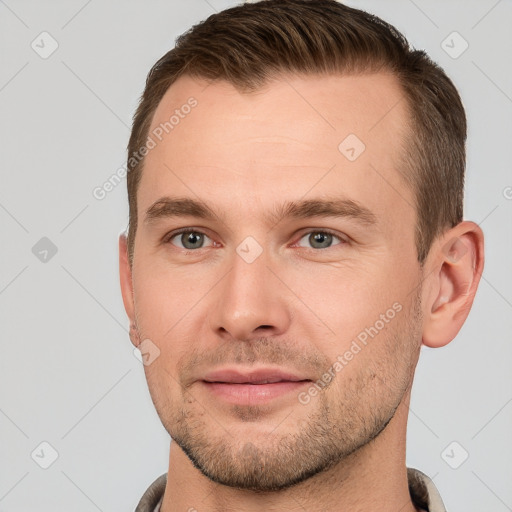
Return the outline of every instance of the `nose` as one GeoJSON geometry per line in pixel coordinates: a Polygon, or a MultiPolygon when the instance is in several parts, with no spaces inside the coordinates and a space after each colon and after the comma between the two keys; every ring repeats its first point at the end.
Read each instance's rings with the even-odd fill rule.
{"type": "Polygon", "coordinates": [[[227,340],[232,339],[246,341],[263,336],[275,336],[286,332],[291,321],[290,307],[291,301],[286,288],[268,267],[268,261],[264,251],[256,260],[249,263],[236,253],[232,257],[233,263],[231,269],[224,277],[215,290],[213,297],[214,304],[209,319],[210,327],[215,331],[216,335],[227,340]]]}

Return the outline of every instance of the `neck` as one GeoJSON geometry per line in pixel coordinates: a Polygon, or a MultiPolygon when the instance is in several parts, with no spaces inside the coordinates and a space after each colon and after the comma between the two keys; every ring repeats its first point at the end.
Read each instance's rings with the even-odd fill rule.
{"type": "Polygon", "coordinates": [[[401,403],[389,424],[376,438],[347,457],[332,468],[288,489],[282,491],[259,493],[227,487],[211,481],[196,468],[177,444],[171,442],[167,482],[161,512],[194,511],[220,512],[227,511],[254,512],[264,510],[268,511],[321,512],[327,510],[334,512],[354,511],[361,512],[416,512],[409,493],[405,455],[407,415],[410,395],[408,394],[401,403]]]}

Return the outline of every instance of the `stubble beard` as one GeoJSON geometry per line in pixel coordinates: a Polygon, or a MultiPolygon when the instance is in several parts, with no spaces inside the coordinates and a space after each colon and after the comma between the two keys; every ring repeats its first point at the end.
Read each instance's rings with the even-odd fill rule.
{"type": "Polygon", "coordinates": [[[258,426],[258,421],[265,421],[265,406],[233,406],[229,412],[229,420],[235,417],[242,422],[230,427],[221,425],[222,419],[218,421],[182,387],[182,401],[179,407],[168,402],[162,408],[159,400],[154,400],[165,428],[172,438],[201,473],[212,481],[229,487],[257,492],[270,492],[281,491],[303,482],[344,462],[349,456],[379,436],[391,420],[411,385],[419,352],[421,337],[421,306],[419,292],[410,310],[400,325],[387,335],[387,340],[374,339],[371,343],[385,342],[387,346],[393,347],[385,362],[379,361],[358,369],[358,373],[345,380],[343,372],[306,406],[298,403],[289,415],[292,419],[296,413],[293,432],[285,432],[279,425],[287,420],[284,410],[280,420],[273,420],[277,426],[265,434],[258,426]],[[250,423],[255,421],[256,427],[254,435],[237,435],[237,425],[250,423]]]}

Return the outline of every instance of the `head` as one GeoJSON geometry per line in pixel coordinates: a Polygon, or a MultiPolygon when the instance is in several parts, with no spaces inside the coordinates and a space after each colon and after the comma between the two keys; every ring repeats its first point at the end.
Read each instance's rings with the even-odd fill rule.
{"type": "Polygon", "coordinates": [[[254,490],[277,490],[291,486],[345,461],[382,434],[406,406],[421,345],[442,346],[454,338],[469,312],[483,265],[481,231],[475,224],[462,221],[466,123],[463,105],[451,80],[424,52],[413,50],[397,30],[374,16],[330,0],[271,0],[237,6],[211,16],[177,39],[176,47],[161,58],[150,71],[135,117],[128,148],[128,192],[130,213],[128,237],[120,237],[121,280],[125,307],[132,323],[131,339],[159,356],[144,367],[151,395],[166,430],[202,473],[219,483],[254,490]],[[233,401],[205,382],[213,371],[229,367],[247,371],[263,368],[287,369],[302,381],[272,400],[233,401]]]}

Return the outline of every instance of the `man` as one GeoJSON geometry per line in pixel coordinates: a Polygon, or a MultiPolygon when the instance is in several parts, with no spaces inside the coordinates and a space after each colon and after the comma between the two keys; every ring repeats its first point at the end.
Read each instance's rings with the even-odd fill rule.
{"type": "Polygon", "coordinates": [[[282,511],[439,512],[446,508],[428,476],[405,465],[405,439],[411,387],[421,345],[439,348],[455,338],[470,311],[483,267],[483,233],[475,223],[462,220],[466,125],[464,110],[454,84],[423,52],[411,50],[402,35],[382,20],[331,0],[269,0],[235,7],[213,15],[178,39],[176,47],[159,60],[151,70],[135,117],[128,149],[129,232],[119,240],[121,287],[133,344],[141,349],[148,386],[158,414],[171,437],[169,471],[154,482],[141,499],[136,511],[282,511]]]}

